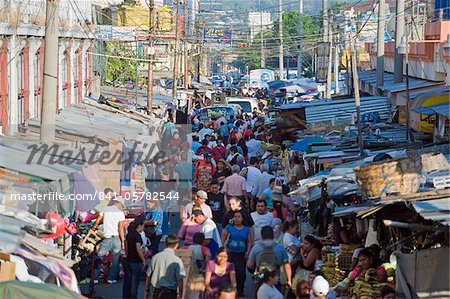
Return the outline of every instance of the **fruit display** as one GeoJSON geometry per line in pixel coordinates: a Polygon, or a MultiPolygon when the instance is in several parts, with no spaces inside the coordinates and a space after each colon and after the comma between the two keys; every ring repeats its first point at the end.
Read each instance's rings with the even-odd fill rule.
{"type": "Polygon", "coordinates": [[[327,258],[324,262],[324,264],[321,270],[324,274],[324,278],[327,279],[331,286],[333,286],[345,279],[347,272],[343,270],[336,266],[336,255],[335,255],[331,253],[327,253],[327,258]]]}
{"type": "Polygon", "coordinates": [[[375,269],[368,269],[364,276],[356,278],[352,287],[349,288],[349,295],[353,298],[365,299],[376,298],[380,297],[380,293],[381,289],[385,286],[389,286],[390,284],[382,282],[382,278],[378,275],[375,269]]]}

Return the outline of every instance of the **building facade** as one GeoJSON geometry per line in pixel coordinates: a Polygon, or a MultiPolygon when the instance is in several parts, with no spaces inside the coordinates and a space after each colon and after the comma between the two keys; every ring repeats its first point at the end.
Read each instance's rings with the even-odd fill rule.
{"type": "MultiPolygon", "coordinates": [[[[0,119],[1,133],[11,135],[18,132],[20,125],[25,123],[30,118],[40,117],[42,105],[42,93],[44,62],[45,11],[45,0],[27,1],[11,0],[5,2],[5,6],[0,15],[0,119]]],[[[59,8],[59,34],[58,57],[50,59],[58,59],[58,84],[56,113],[61,109],[81,102],[84,95],[88,95],[92,90],[93,77],[92,58],[94,33],[95,29],[92,24],[92,1],[81,1],[77,4],[73,1],[61,0],[59,8]]]]}

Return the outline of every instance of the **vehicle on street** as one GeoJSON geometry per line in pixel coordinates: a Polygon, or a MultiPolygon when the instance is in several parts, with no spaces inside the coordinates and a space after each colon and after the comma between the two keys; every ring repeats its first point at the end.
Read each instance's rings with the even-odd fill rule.
{"type": "Polygon", "coordinates": [[[248,113],[252,113],[253,109],[258,109],[258,100],[254,98],[244,97],[228,97],[227,99],[227,103],[230,104],[236,104],[242,107],[243,112],[248,113]]]}

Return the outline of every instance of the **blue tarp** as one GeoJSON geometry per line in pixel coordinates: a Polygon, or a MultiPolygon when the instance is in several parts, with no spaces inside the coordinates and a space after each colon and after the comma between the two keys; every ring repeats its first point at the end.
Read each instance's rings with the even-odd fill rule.
{"type": "Polygon", "coordinates": [[[311,143],[322,142],[324,141],[323,138],[316,136],[310,136],[312,137],[307,137],[301,140],[296,142],[290,149],[299,151],[306,152],[311,143]]]}

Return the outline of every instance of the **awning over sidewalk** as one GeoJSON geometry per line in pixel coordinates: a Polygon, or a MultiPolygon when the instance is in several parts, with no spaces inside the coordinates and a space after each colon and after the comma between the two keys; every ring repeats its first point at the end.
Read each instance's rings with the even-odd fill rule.
{"type": "Polygon", "coordinates": [[[442,115],[448,117],[450,116],[450,102],[445,102],[443,103],[429,106],[425,107],[421,107],[414,109],[415,112],[427,115],[431,115],[436,114],[442,115]]]}

